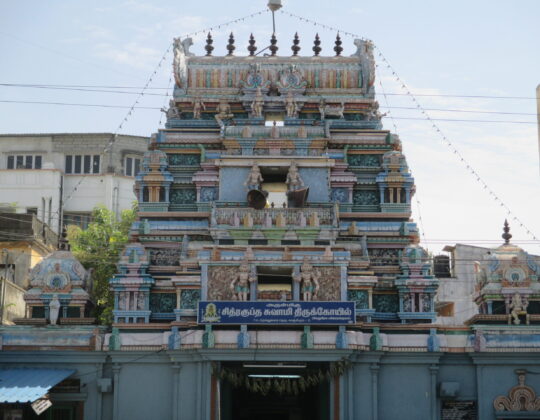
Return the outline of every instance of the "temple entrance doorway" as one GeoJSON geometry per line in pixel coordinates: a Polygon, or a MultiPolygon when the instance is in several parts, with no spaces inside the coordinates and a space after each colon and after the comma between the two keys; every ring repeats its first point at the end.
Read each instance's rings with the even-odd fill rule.
{"type": "Polygon", "coordinates": [[[314,372],[319,369],[322,364],[290,364],[282,363],[274,365],[270,364],[260,365],[241,364],[227,365],[228,372],[236,372],[237,379],[229,380],[222,380],[220,386],[220,420],[330,420],[330,383],[326,381],[298,390],[298,380],[305,375],[306,369],[314,372]],[[261,390],[265,385],[268,389],[270,382],[272,387],[266,392],[261,390]],[[241,378],[245,380],[243,384],[239,384],[241,378]],[[245,381],[246,377],[250,378],[246,385],[245,381]]]}

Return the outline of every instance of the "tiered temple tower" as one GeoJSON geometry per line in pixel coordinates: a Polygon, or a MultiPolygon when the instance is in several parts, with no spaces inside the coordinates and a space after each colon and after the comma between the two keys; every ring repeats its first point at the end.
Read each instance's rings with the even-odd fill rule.
{"type": "Polygon", "coordinates": [[[132,324],[170,323],[180,328],[194,323],[198,301],[353,301],[356,306],[356,322],[431,323],[435,318],[433,299],[437,286],[426,251],[418,246],[419,236],[416,224],[411,221],[411,199],[415,188],[398,136],[383,128],[374,90],[375,68],[372,43],[357,39],[355,54],[343,57],[340,38],[335,39],[334,56],[321,56],[320,40],[315,39],[312,56],[299,56],[300,41],[296,35],[289,54],[278,56],[277,40],[273,36],[267,54],[258,56],[254,37],[249,40],[248,56],[237,56],[232,33],[224,56],[213,56],[214,42],[208,33],[205,56],[198,57],[189,51],[192,39],[174,40],[175,89],[167,114],[166,128],[154,135],[135,188],[139,199],[139,219],[131,233],[132,242],[119,265],[121,273],[111,282],[116,298],[114,323],[126,329],[132,324]]]}

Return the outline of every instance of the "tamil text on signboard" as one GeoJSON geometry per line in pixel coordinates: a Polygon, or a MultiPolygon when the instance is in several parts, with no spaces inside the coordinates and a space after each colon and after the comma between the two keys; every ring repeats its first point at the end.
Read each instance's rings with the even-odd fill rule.
{"type": "Polygon", "coordinates": [[[355,303],[342,301],[323,302],[301,301],[200,301],[198,309],[198,323],[205,324],[287,324],[310,325],[314,324],[343,325],[355,323],[355,303]]]}

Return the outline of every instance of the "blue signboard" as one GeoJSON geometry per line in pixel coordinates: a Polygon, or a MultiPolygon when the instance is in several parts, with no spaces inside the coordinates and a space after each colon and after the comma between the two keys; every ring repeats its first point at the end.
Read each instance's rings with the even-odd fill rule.
{"type": "Polygon", "coordinates": [[[200,301],[198,308],[198,324],[205,324],[286,324],[309,325],[323,324],[328,325],[343,325],[355,323],[355,303],[346,301],[216,301],[200,301]]]}

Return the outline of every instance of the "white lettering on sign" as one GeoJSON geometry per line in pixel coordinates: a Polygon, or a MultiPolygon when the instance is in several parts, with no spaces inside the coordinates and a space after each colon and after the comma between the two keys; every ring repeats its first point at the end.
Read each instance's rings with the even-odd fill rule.
{"type": "Polygon", "coordinates": [[[36,414],[39,415],[41,414],[51,406],[52,406],[52,402],[47,398],[40,398],[32,403],[31,406],[36,414]]]}

